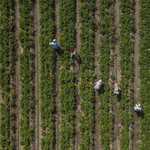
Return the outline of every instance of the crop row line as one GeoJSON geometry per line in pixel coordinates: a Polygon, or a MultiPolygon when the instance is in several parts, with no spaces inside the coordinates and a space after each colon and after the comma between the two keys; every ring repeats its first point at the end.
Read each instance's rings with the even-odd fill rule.
{"type": "Polygon", "coordinates": [[[120,106],[120,122],[122,126],[121,132],[120,145],[120,149],[123,150],[132,149],[132,144],[133,134],[132,127],[133,119],[132,121],[133,101],[133,93],[134,89],[133,86],[134,70],[133,52],[133,34],[135,31],[135,27],[133,11],[133,5],[131,0],[125,0],[127,1],[121,0],[120,7],[121,11],[120,20],[120,45],[119,49],[121,60],[120,58],[121,78],[121,86],[120,86],[122,91],[121,94],[121,98],[119,106],[120,106]]]}
{"type": "Polygon", "coordinates": [[[42,135],[41,142],[41,149],[44,150],[50,150],[48,149],[54,150],[55,136],[55,129],[54,125],[55,117],[54,119],[55,105],[54,100],[55,92],[54,94],[55,88],[54,84],[55,82],[54,72],[55,68],[55,59],[56,55],[55,52],[51,46],[49,46],[49,41],[51,41],[54,37],[55,26],[54,23],[54,0],[39,0],[40,18],[40,36],[39,40],[40,48],[40,106],[41,130],[42,128],[41,135],[42,135]]]}
{"type": "Polygon", "coordinates": [[[100,67],[99,69],[101,74],[100,77],[102,80],[104,84],[104,87],[101,87],[100,90],[100,103],[101,101],[100,108],[100,112],[99,110],[100,118],[100,126],[99,130],[101,138],[101,144],[103,145],[103,149],[105,150],[109,150],[110,148],[110,141],[112,141],[113,121],[113,114],[110,112],[112,105],[111,106],[112,100],[111,102],[112,96],[112,87],[111,89],[108,82],[109,78],[109,71],[112,64],[111,65],[110,52],[111,48],[113,48],[114,31],[113,28],[113,7],[114,1],[110,0],[106,1],[105,2],[101,0],[100,3],[100,16],[99,29],[101,34],[100,39],[100,57],[99,59],[100,67]]]}
{"type": "Polygon", "coordinates": [[[14,149],[15,147],[14,139],[15,139],[14,135],[15,131],[14,124],[15,116],[12,110],[14,110],[13,109],[15,105],[14,101],[15,95],[13,87],[13,79],[15,71],[15,60],[14,58],[16,53],[15,52],[15,42],[13,34],[14,34],[14,23],[13,21],[14,15],[12,10],[13,6],[13,2],[8,0],[2,0],[4,1],[0,1],[0,49],[0,82],[1,94],[0,113],[0,145],[1,149],[14,149]]]}
{"type": "Polygon", "coordinates": [[[150,111],[149,113],[150,107],[150,80],[149,82],[150,76],[150,50],[149,52],[150,44],[149,40],[150,34],[150,12],[147,10],[149,10],[150,2],[149,0],[140,0],[140,7],[141,5],[140,12],[140,23],[139,21],[140,29],[139,33],[140,35],[140,44],[139,49],[140,53],[139,60],[139,67],[140,65],[139,76],[141,81],[140,82],[140,92],[139,90],[140,96],[140,101],[142,108],[142,112],[140,112],[140,139],[141,141],[139,150],[141,150],[150,149],[150,139],[149,141],[150,133],[150,111]]]}
{"type": "Polygon", "coordinates": [[[81,45],[80,46],[80,62],[79,71],[81,79],[79,87],[80,93],[81,102],[80,105],[83,112],[83,113],[79,115],[79,126],[80,136],[79,149],[82,150],[92,149],[93,145],[93,141],[94,121],[94,103],[95,99],[94,92],[93,84],[94,80],[94,34],[94,25],[93,21],[94,9],[94,3],[90,0],[79,0],[82,2],[79,6],[79,14],[81,26],[80,29],[81,29],[80,36],[81,45]]]}
{"type": "Polygon", "coordinates": [[[60,0],[59,3],[59,13],[58,11],[59,17],[59,28],[60,34],[59,41],[61,48],[60,53],[61,53],[59,57],[61,61],[62,66],[59,71],[59,89],[60,115],[60,149],[63,150],[70,149],[74,149],[74,137],[75,131],[74,122],[74,118],[75,116],[73,111],[75,107],[75,96],[74,89],[75,91],[74,81],[75,77],[74,73],[70,70],[70,49],[73,49],[75,45],[75,22],[76,18],[75,14],[76,8],[75,9],[76,4],[76,0],[60,0]]]}
{"type": "Polygon", "coordinates": [[[34,107],[33,103],[35,99],[34,98],[34,87],[33,83],[34,75],[34,71],[33,66],[34,68],[33,61],[34,57],[32,52],[31,51],[32,47],[33,49],[33,42],[32,37],[33,33],[32,24],[32,17],[31,12],[33,4],[33,1],[31,0],[21,1],[23,0],[18,0],[19,6],[19,16],[20,16],[19,20],[19,24],[20,30],[18,36],[21,46],[23,49],[23,53],[22,51],[19,55],[19,61],[20,67],[19,65],[20,85],[20,92],[21,96],[19,101],[20,107],[21,118],[19,119],[20,133],[21,138],[20,143],[23,147],[23,149],[31,149],[31,144],[33,140],[33,124],[31,123],[33,112],[34,114],[34,107]]]}

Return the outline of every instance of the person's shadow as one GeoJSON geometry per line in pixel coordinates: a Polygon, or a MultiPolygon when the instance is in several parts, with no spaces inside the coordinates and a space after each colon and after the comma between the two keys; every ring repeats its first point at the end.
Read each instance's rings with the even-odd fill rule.
{"type": "Polygon", "coordinates": [[[56,51],[57,51],[58,55],[61,56],[65,53],[64,52],[59,46],[56,51]]]}
{"type": "Polygon", "coordinates": [[[119,91],[119,94],[117,96],[118,101],[120,102],[121,100],[121,91],[119,91]]]}
{"type": "Polygon", "coordinates": [[[140,116],[143,120],[144,116],[144,112],[142,111],[143,110],[139,111],[136,112],[139,118],[140,116]]]}
{"type": "Polygon", "coordinates": [[[78,64],[81,64],[81,61],[80,56],[77,60],[78,64]]]}
{"type": "Polygon", "coordinates": [[[98,95],[99,95],[105,92],[104,88],[104,84],[103,83],[100,87],[100,89],[98,91],[98,95]]]}

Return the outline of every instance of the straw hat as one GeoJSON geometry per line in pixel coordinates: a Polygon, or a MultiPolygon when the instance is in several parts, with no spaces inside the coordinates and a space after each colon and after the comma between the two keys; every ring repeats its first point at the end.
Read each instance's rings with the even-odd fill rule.
{"type": "Polygon", "coordinates": [[[53,42],[56,42],[56,39],[53,39],[53,42]]]}
{"type": "Polygon", "coordinates": [[[118,86],[116,82],[114,86],[118,86]]]}

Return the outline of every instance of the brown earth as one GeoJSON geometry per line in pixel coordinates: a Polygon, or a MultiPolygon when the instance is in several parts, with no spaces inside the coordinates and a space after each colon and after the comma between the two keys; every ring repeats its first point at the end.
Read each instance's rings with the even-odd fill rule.
{"type": "MultiPolygon", "coordinates": [[[[137,0],[135,0],[134,6],[135,12],[134,11],[135,15],[135,23],[136,31],[134,36],[135,40],[134,47],[134,101],[133,103],[134,105],[138,103],[139,101],[139,93],[138,91],[140,83],[140,80],[138,74],[139,76],[139,67],[138,63],[139,49],[140,36],[139,35],[139,14],[140,8],[139,1],[137,0]]],[[[137,113],[133,112],[133,131],[134,135],[133,140],[133,150],[138,150],[140,143],[139,137],[140,133],[139,117],[138,117],[137,113]]]]}
{"type": "MultiPolygon", "coordinates": [[[[95,66],[94,73],[95,71],[95,80],[96,78],[95,82],[99,80],[99,74],[100,76],[99,67],[99,55],[100,55],[99,51],[100,39],[99,41],[100,33],[98,28],[99,24],[98,25],[100,17],[99,14],[100,9],[99,11],[100,4],[99,0],[95,0],[95,12],[94,16],[95,30],[94,29],[95,34],[95,38],[94,42],[95,52],[94,51],[95,58],[94,62],[95,66]]],[[[100,103],[99,96],[97,91],[95,91],[95,109],[94,118],[95,122],[94,135],[94,145],[93,149],[96,150],[102,149],[102,145],[100,143],[100,138],[99,129],[100,125],[99,127],[100,122],[99,107],[100,103]]]]}
{"type": "Polygon", "coordinates": [[[34,4],[33,13],[34,23],[33,21],[34,29],[34,35],[35,33],[34,40],[34,47],[35,45],[34,53],[33,51],[35,58],[34,56],[35,72],[35,77],[34,81],[35,91],[35,118],[34,127],[35,131],[34,140],[34,144],[33,149],[36,150],[41,150],[40,141],[41,135],[40,118],[40,114],[39,116],[40,112],[39,107],[40,102],[39,95],[39,76],[40,72],[39,70],[40,66],[39,57],[39,40],[40,32],[39,34],[40,29],[39,20],[40,16],[39,11],[39,0],[36,0],[34,4]]]}
{"type": "MultiPolygon", "coordinates": [[[[118,0],[116,0],[116,2],[114,6],[115,11],[114,14],[114,26],[116,33],[116,38],[114,47],[114,49],[115,47],[113,56],[114,58],[114,62],[113,71],[112,71],[115,78],[114,83],[118,83],[119,85],[121,74],[120,76],[119,61],[120,57],[119,52],[119,41],[120,43],[119,37],[120,39],[119,34],[119,27],[120,23],[119,25],[120,10],[119,5],[120,1],[118,0]]],[[[119,140],[120,136],[120,132],[121,126],[119,122],[119,115],[120,113],[119,104],[118,100],[116,103],[114,100],[113,110],[114,122],[114,126],[113,137],[112,146],[114,150],[120,150],[119,140]]]]}
{"type": "MultiPolygon", "coordinates": [[[[19,59],[18,57],[20,52],[20,49],[18,39],[17,42],[16,55],[18,59],[17,60],[15,63],[16,64],[15,68],[16,76],[15,81],[16,79],[16,85],[15,83],[16,87],[16,114],[15,112],[16,116],[16,140],[15,138],[16,142],[16,148],[17,150],[21,150],[22,148],[23,147],[19,144],[20,142],[20,131],[19,124],[19,120],[21,116],[20,115],[20,109],[19,105],[20,91],[19,93],[20,89],[19,91],[20,87],[19,74],[19,59]]],[[[15,28],[16,38],[18,37],[19,29],[19,12],[18,7],[19,9],[19,3],[18,5],[17,0],[14,0],[15,4],[15,28]]]]}
{"type": "MultiPolygon", "coordinates": [[[[59,70],[60,66],[59,62],[59,58],[58,54],[55,55],[57,55],[56,59],[56,63],[55,65],[56,67],[55,72],[54,76],[55,74],[55,101],[56,107],[55,122],[55,137],[56,135],[55,139],[56,137],[55,146],[55,150],[59,150],[60,145],[59,141],[60,137],[60,115],[59,106],[60,108],[58,93],[59,95],[59,70]]],[[[54,10],[55,16],[55,27],[56,29],[55,36],[57,42],[59,38],[59,26],[58,28],[59,22],[58,14],[59,8],[59,0],[55,0],[55,6],[54,10]]]]}
{"type": "MultiPolygon", "coordinates": [[[[74,73],[75,71],[75,79],[77,82],[75,84],[75,99],[76,103],[75,114],[76,118],[75,116],[75,142],[74,149],[77,150],[79,149],[80,134],[78,133],[80,133],[79,130],[79,116],[81,113],[80,102],[81,102],[79,89],[80,81],[79,68],[79,64],[75,59],[74,62],[74,66],[72,66],[73,68],[74,73]]],[[[75,26],[76,32],[76,45],[75,50],[79,55],[80,45],[80,30],[79,15],[79,11],[78,13],[79,9],[80,1],[78,0],[76,2],[76,22],[75,26]]]]}

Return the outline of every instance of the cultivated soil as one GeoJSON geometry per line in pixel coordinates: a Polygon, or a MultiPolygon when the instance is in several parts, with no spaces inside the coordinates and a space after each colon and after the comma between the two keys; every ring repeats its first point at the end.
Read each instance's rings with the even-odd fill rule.
{"type": "MultiPolygon", "coordinates": [[[[113,71],[112,75],[113,74],[115,78],[114,83],[116,83],[120,84],[120,79],[121,75],[120,74],[119,61],[120,57],[119,52],[120,35],[119,32],[120,32],[119,28],[120,24],[119,25],[120,10],[119,6],[120,2],[119,0],[116,0],[116,2],[114,6],[114,26],[116,37],[114,47],[114,53],[113,55],[114,59],[113,57],[114,62],[113,71]]],[[[119,117],[120,111],[119,106],[119,102],[114,99],[113,112],[114,120],[114,124],[113,137],[112,146],[114,150],[120,150],[119,140],[120,136],[120,132],[121,126],[119,122],[119,117]]]]}
{"type": "MultiPolygon", "coordinates": [[[[98,25],[100,17],[99,14],[100,9],[99,11],[100,4],[99,0],[95,0],[95,12],[94,16],[95,30],[94,29],[95,33],[95,38],[94,42],[95,50],[94,52],[95,58],[94,62],[95,66],[94,73],[95,71],[95,81],[96,83],[99,79],[99,73],[100,75],[99,68],[99,55],[100,55],[99,51],[100,39],[99,40],[100,35],[99,28],[98,30],[99,24],[98,25]]],[[[95,91],[95,110],[94,117],[95,121],[94,122],[95,126],[94,131],[94,145],[93,149],[96,150],[102,149],[102,145],[100,143],[100,139],[99,128],[100,120],[99,109],[100,101],[99,96],[97,91],[95,91]]]]}
{"type": "MultiPolygon", "coordinates": [[[[138,63],[139,51],[139,44],[140,40],[139,31],[139,16],[140,8],[139,1],[137,0],[135,0],[134,6],[135,12],[134,11],[135,15],[135,23],[136,31],[134,36],[135,40],[134,47],[134,103],[133,103],[134,105],[138,103],[139,101],[139,94],[138,89],[139,91],[140,80],[138,74],[139,76],[139,67],[138,63]]],[[[140,143],[139,137],[140,133],[139,117],[138,117],[137,113],[133,112],[133,131],[134,135],[133,140],[133,150],[138,150],[140,143]]]]}
{"type": "Polygon", "coordinates": [[[34,82],[35,88],[35,110],[36,108],[35,113],[35,121],[34,125],[35,131],[34,148],[32,149],[37,150],[41,150],[40,142],[41,136],[40,118],[39,112],[40,114],[39,106],[40,102],[39,95],[39,75],[40,71],[39,70],[40,66],[39,57],[39,47],[40,49],[39,44],[40,29],[39,20],[40,16],[39,11],[39,0],[36,0],[34,4],[33,13],[34,23],[33,21],[34,29],[34,35],[35,33],[34,40],[34,44],[35,48],[34,53],[35,72],[35,77],[34,81],[36,82],[34,82]]]}
{"type": "MultiPolygon", "coordinates": [[[[59,141],[60,137],[60,116],[59,105],[60,107],[58,95],[59,93],[59,67],[60,69],[59,57],[57,53],[56,54],[56,62],[55,67],[56,65],[55,74],[55,102],[56,106],[55,121],[55,137],[56,135],[55,139],[56,137],[55,146],[55,150],[59,150],[59,145],[60,145],[59,141]]],[[[59,22],[58,14],[59,8],[59,0],[55,0],[55,11],[54,9],[55,17],[55,29],[56,27],[55,36],[57,42],[59,38],[59,26],[58,28],[59,22]]]]}
{"type": "MultiPolygon", "coordinates": [[[[20,113],[19,100],[21,95],[20,94],[20,90],[19,86],[20,88],[19,73],[19,57],[18,57],[20,52],[20,47],[19,49],[20,45],[19,47],[20,44],[17,39],[17,42],[16,55],[18,59],[16,60],[15,64],[16,64],[15,68],[16,76],[15,81],[16,79],[16,85],[15,83],[16,87],[16,132],[15,130],[16,134],[16,148],[17,150],[21,150],[22,148],[23,147],[19,144],[20,142],[20,135],[19,120],[20,116],[21,118],[20,113]]],[[[19,6],[17,2],[17,0],[14,0],[15,4],[15,28],[16,38],[18,37],[19,29],[19,12],[18,10],[19,6]]]]}
{"type": "MultiPolygon", "coordinates": [[[[80,101],[81,103],[79,88],[80,82],[79,67],[79,62],[77,60],[73,60],[74,62],[74,66],[70,66],[73,67],[73,71],[75,72],[75,81],[76,79],[75,90],[76,95],[75,98],[76,102],[75,115],[76,116],[75,119],[75,144],[74,149],[77,150],[79,147],[80,136],[79,133],[79,115],[81,114],[80,101]]],[[[80,37],[79,33],[80,35],[80,30],[79,15],[79,9],[80,1],[78,0],[76,2],[76,22],[75,26],[76,30],[76,47],[74,48],[77,53],[80,54],[80,37]]]]}

